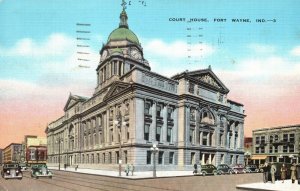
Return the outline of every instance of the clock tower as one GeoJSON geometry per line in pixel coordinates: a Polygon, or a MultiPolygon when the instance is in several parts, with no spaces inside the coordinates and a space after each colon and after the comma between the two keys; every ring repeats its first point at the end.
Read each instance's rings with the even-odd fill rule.
{"type": "Polygon", "coordinates": [[[120,80],[120,77],[127,73],[134,67],[138,67],[147,70],[151,70],[148,61],[144,57],[143,53],[143,49],[136,35],[130,30],[127,22],[128,18],[125,8],[126,9],[123,5],[123,9],[120,15],[120,20],[119,27],[112,31],[109,36],[106,43],[102,47],[100,51],[100,61],[98,66],[96,70],[98,78],[97,83],[97,87],[95,93],[99,92],[100,90],[109,86],[112,82],[120,80]]]}

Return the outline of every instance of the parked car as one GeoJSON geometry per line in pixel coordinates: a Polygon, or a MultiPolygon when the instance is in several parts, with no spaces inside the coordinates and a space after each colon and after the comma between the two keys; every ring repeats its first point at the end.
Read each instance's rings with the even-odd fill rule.
{"type": "Polygon", "coordinates": [[[53,174],[48,168],[46,164],[44,163],[40,164],[33,164],[31,170],[31,177],[34,178],[45,177],[52,178],[53,174]]]}
{"type": "Polygon", "coordinates": [[[246,165],[245,169],[246,167],[246,172],[250,173],[255,172],[259,172],[259,170],[256,165],[246,165]]]}
{"type": "Polygon", "coordinates": [[[1,169],[1,176],[5,179],[20,179],[20,181],[23,177],[23,175],[20,167],[18,163],[6,163],[8,164],[3,164],[2,168],[1,169]]]}
{"type": "Polygon", "coordinates": [[[199,168],[199,170],[203,176],[210,175],[217,175],[222,173],[219,171],[218,170],[215,166],[211,164],[206,164],[208,165],[201,165],[201,172],[199,168]]]}
{"type": "Polygon", "coordinates": [[[217,169],[220,174],[233,174],[234,172],[234,171],[231,167],[226,164],[221,164],[217,166],[217,169]]]}
{"type": "Polygon", "coordinates": [[[238,174],[239,173],[246,173],[246,170],[243,164],[237,164],[233,166],[232,167],[232,168],[234,172],[234,173],[238,174]]]}

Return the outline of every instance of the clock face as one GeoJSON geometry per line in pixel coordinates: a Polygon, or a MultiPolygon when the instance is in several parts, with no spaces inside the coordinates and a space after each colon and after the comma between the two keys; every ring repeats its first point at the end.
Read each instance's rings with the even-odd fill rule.
{"type": "Polygon", "coordinates": [[[102,54],[102,60],[104,60],[107,56],[107,50],[104,50],[102,54]]]}
{"type": "Polygon", "coordinates": [[[142,56],[139,50],[135,49],[132,49],[130,54],[131,54],[132,57],[138,60],[142,59],[142,56]]]}

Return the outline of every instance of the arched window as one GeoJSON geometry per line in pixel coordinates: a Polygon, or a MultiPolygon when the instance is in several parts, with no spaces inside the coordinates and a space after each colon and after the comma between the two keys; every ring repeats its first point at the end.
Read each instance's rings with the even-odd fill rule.
{"type": "Polygon", "coordinates": [[[200,117],[200,123],[213,124],[211,125],[215,124],[214,116],[213,115],[210,111],[206,110],[205,110],[201,112],[200,117]]]}

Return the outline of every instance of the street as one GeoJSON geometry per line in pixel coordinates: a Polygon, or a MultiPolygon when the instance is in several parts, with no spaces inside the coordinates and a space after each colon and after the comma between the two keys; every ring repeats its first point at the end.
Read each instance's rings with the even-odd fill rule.
{"type": "Polygon", "coordinates": [[[123,178],[103,176],[60,171],[54,171],[54,175],[52,179],[46,178],[32,179],[29,172],[24,172],[23,180],[6,180],[0,177],[0,191],[19,191],[23,190],[30,191],[60,191],[65,190],[88,191],[100,190],[101,191],[119,191],[123,190],[132,191],[182,191],[189,190],[187,191],[199,190],[203,188],[207,191],[214,190],[223,191],[236,190],[236,184],[241,184],[261,181],[262,174],[258,173],[233,175],[205,176],[206,177],[198,176],[171,177],[152,179],[135,179],[135,180],[123,178]]]}

